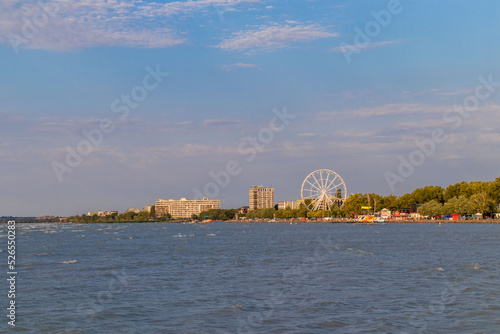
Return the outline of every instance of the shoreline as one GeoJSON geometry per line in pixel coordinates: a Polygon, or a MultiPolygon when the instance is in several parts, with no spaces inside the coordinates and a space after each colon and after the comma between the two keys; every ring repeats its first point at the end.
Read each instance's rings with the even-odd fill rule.
{"type": "Polygon", "coordinates": [[[466,220],[457,220],[459,221],[448,220],[393,220],[382,223],[370,222],[361,222],[353,219],[351,220],[319,220],[313,221],[291,220],[269,221],[264,220],[246,221],[238,220],[216,221],[209,223],[182,221],[172,221],[168,222],[152,221],[139,222],[137,221],[122,221],[104,222],[86,223],[64,222],[59,223],[81,224],[85,225],[96,224],[119,224],[123,223],[142,224],[146,223],[169,224],[209,224],[219,222],[241,224],[263,223],[270,224],[313,224],[348,224],[373,225],[396,224],[500,224],[500,219],[466,220]]]}
{"type": "MultiPolygon", "coordinates": [[[[454,220],[389,220],[383,223],[371,222],[361,222],[355,219],[315,220],[286,219],[282,220],[273,221],[267,220],[237,220],[215,221],[213,222],[236,223],[242,224],[263,223],[274,224],[278,223],[293,224],[315,224],[319,223],[326,224],[352,224],[373,225],[396,224],[500,224],[500,219],[461,220],[452,221],[454,220]]],[[[186,220],[181,220],[177,221],[171,221],[167,222],[155,221],[116,221],[94,222],[23,222],[26,224],[76,224],[82,225],[99,224],[121,224],[125,223],[138,224],[152,223],[173,224],[209,224],[211,223],[194,222],[186,220]]]]}
{"type": "Polygon", "coordinates": [[[253,221],[229,220],[224,222],[229,223],[286,223],[301,224],[322,223],[345,224],[355,224],[372,225],[395,224],[433,224],[431,223],[440,224],[500,224],[500,219],[493,219],[471,220],[459,220],[455,221],[451,220],[390,220],[383,223],[369,222],[360,222],[354,219],[346,219],[342,220],[319,220],[313,221],[291,220],[283,220],[271,222],[272,221],[257,220],[253,221]]]}

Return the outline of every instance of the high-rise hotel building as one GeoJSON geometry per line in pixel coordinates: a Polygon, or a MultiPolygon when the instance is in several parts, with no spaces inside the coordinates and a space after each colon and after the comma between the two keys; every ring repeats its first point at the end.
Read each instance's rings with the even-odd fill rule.
{"type": "Polygon", "coordinates": [[[261,185],[257,185],[249,189],[249,210],[253,210],[260,209],[270,208],[274,207],[274,188],[265,188],[261,185]]]}
{"type": "Polygon", "coordinates": [[[168,213],[174,218],[190,218],[193,214],[197,215],[203,211],[214,209],[220,209],[220,200],[210,200],[207,198],[203,198],[203,200],[189,200],[185,198],[181,198],[180,200],[165,200],[159,199],[155,204],[155,212],[158,217],[168,213]]]}

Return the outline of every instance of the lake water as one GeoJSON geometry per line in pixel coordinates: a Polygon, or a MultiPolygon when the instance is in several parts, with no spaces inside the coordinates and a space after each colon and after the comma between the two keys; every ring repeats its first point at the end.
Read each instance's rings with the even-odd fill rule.
{"type": "MultiPolygon", "coordinates": [[[[500,333],[500,225],[444,224],[388,224],[382,225],[338,224],[239,224],[218,222],[210,224],[109,224],[84,225],[62,224],[17,224],[17,254],[16,329],[25,333],[366,333],[500,333]]],[[[7,323],[7,282],[2,278],[3,319],[0,332],[12,329],[7,323]]],[[[7,239],[5,225],[1,229],[0,248],[4,257],[4,275],[7,279],[7,239]]]]}

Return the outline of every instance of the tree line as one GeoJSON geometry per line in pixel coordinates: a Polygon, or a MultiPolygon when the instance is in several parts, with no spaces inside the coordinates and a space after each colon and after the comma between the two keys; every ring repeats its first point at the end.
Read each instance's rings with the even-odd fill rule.
{"type": "Polygon", "coordinates": [[[467,214],[471,215],[479,213],[489,216],[500,211],[500,176],[493,181],[484,181],[460,182],[450,185],[445,188],[438,186],[429,186],[415,189],[412,193],[408,193],[398,197],[394,195],[382,196],[375,193],[355,193],[350,195],[342,207],[334,205],[327,211],[320,210],[313,212],[307,210],[306,205],[302,204],[298,209],[270,209],[252,210],[245,215],[249,218],[282,218],[286,219],[306,217],[353,217],[378,211],[384,208],[393,211],[410,210],[413,204],[418,204],[418,212],[425,216],[449,215],[455,213],[463,215],[467,214]],[[372,209],[362,209],[368,207],[372,209]]]}
{"type": "Polygon", "coordinates": [[[155,217],[155,213],[153,209],[151,212],[141,212],[137,213],[133,212],[120,213],[122,214],[115,213],[108,215],[103,216],[93,215],[89,216],[84,214],[67,217],[66,220],[67,222],[80,223],[102,223],[125,222],[136,222],[159,221],[172,221],[170,214],[164,215],[161,217],[155,217]]]}
{"type": "MultiPolygon", "coordinates": [[[[231,220],[240,217],[246,217],[250,219],[268,219],[277,218],[288,219],[306,217],[353,217],[359,215],[371,213],[385,208],[392,211],[399,211],[404,208],[409,209],[414,204],[419,204],[418,212],[425,216],[434,216],[455,214],[466,215],[472,215],[478,213],[490,216],[500,211],[500,176],[493,181],[482,181],[460,182],[450,185],[445,188],[438,186],[429,186],[415,189],[412,193],[408,193],[398,197],[394,195],[382,196],[375,193],[355,193],[350,195],[342,207],[334,205],[327,211],[320,210],[312,212],[307,209],[307,204],[302,203],[298,209],[287,208],[278,210],[277,207],[250,211],[245,214],[238,214],[238,209],[212,209],[190,217],[194,220],[203,220],[208,219],[216,221],[231,220]],[[372,207],[368,211],[363,207],[372,207]]],[[[138,213],[128,212],[120,214],[114,213],[108,216],[86,215],[67,217],[66,222],[85,223],[136,222],[158,221],[162,222],[179,221],[179,219],[173,219],[169,213],[160,217],[156,217],[154,206],[151,212],[142,212],[138,213]]],[[[33,218],[15,219],[19,222],[53,222],[60,221],[58,217],[51,219],[46,219],[42,221],[33,218]]]]}
{"type": "Polygon", "coordinates": [[[418,211],[425,216],[449,215],[455,213],[463,215],[479,213],[490,216],[499,211],[500,197],[500,176],[493,181],[476,181],[466,182],[464,181],[450,185],[445,188],[438,186],[429,186],[415,189],[412,193],[408,193],[398,197],[393,195],[385,196],[381,196],[377,194],[361,194],[359,193],[350,195],[341,210],[344,214],[353,215],[365,213],[361,206],[371,206],[376,212],[384,208],[394,211],[399,211],[403,208],[409,209],[412,204],[419,204],[418,211]]]}
{"type": "Polygon", "coordinates": [[[230,220],[235,218],[239,210],[237,209],[212,209],[204,211],[197,215],[193,214],[191,218],[191,219],[196,220],[206,220],[223,221],[230,220]]]}

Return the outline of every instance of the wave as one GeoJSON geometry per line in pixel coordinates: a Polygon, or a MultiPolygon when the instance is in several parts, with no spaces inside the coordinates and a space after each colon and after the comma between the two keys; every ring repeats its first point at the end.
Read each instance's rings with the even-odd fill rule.
{"type": "Polygon", "coordinates": [[[226,307],[229,309],[242,309],[243,307],[243,305],[239,304],[235,304],[230,306],[226,307]]]}

